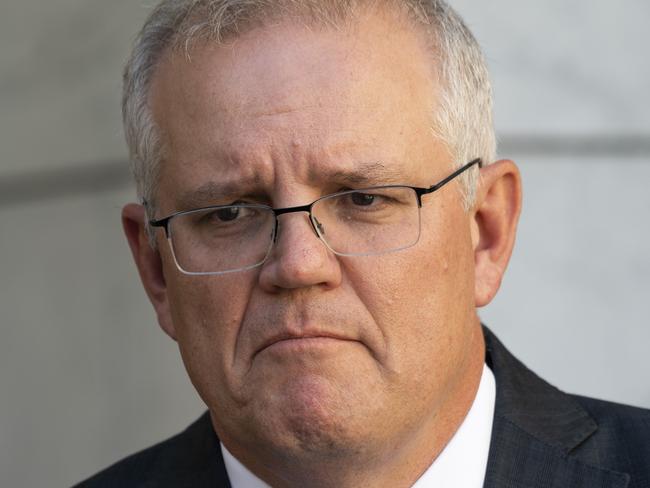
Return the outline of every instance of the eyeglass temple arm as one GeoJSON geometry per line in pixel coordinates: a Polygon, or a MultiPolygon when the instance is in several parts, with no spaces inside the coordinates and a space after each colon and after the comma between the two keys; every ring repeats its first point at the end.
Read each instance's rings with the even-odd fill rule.
{"type": "Polygon", "coordinates": [[[442,180],[436,184],[431,186],[427,189],[421,189],[420,195],[427,194],[434,192],[438,190],[445,185],[468,169],[474,165],[478,164],[479,168],[483,168],[483,163],[481,158],[476,158],[458,169],[442,180]]]}
{"type": "MultiPolygon", "coordinates": [[[[167,236],[169,235],[168,224],[172,217],[173,216],[169,216],[158,220],[154,219],[149,219],[148,224],[152,227],[163,227],[167,236]]],[[[142,204],[145,208],[145,210],[148,210],[149,205],[147,201],[143,199],[142,204]]]]}

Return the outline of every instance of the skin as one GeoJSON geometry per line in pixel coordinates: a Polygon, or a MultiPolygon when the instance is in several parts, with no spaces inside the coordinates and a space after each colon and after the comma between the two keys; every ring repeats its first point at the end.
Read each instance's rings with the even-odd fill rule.
{"type": "MultiPolygon", "coordinates": [[[[521,197],[519,173],[512,161],[498,161],[482,169],[476,204],[468,213],[463,207],[458,180],[423,199],[421,239],[416,246],[391,254],[369,257],[339,257],[330,252],[313,231],[304,212],[280,217],[280,235],[266,264],[253,270],[219,276],[188,277],[176,269],[162,230],[157,230],[157,250],[149,246],[144,228],[144,209],[133,203],[123,209],[123,225],[146,290],[164,331],[177,342],[190,378],[211,412],[214,428],[227,448],[258,476],[273,486],[410,486],[436,458],[462,422],[475,397],[484,361],[484,344],[476,308],[490,303],[498,288],[512,250],[521,197]]],[[[430,111],[439,90],[422,39],[408,27],[397,28],[375,12],[359,23],[337,31],[289,23],[257,28],[226,45],[206,44],[194,47],[190,59],[171,52],[155,73],[150,102],[165,145],[156,218],[193,207],[239,200],[266,203],[276,207],[303,205],[327,194],[346,188],[388,183],[430,186],[453,171],[447,148],[432,135],[430,111]],[[228,195],[196,192],[202,185],[232,181],[228,195]],[[352,186],[341,173],[361,173],[372,180],[352,186]],[[365,168],[378,161],[385,170],[377,175],[365,168]]]]}

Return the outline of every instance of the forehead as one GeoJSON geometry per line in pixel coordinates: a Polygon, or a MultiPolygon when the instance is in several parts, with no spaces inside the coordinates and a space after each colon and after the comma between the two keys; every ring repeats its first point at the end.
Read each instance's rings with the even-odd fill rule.
{"type": "Polygon", "coordinates": [[[153,81],[150,100],[155,121],[161,132],[164,150],[160,183],[167,193],[186,192],[213,179],[256,181],[259,186],[279,186],[292,183],[316,184],[319,174],[354,172],[356,167],[380,164],[399,175],[400,166],[433,158],[441,149],[432,136],[431,123],[437,90],[433,66],[420,35],[405,27],[398,28],[387,19],[374,15],[368,19],[337,30],[285,23],[255,29],[227,44],[210,43],[196,46],[188,56],[177,52],[170,53],[159,66],[153,81]]]}

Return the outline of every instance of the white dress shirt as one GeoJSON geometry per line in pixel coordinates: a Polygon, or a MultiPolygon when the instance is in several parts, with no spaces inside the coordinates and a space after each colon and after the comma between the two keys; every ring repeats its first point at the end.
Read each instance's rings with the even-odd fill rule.
{"type": "MultiPolygon", "coordinates": [[[[492,428],[496,391],[495,379],[490,369],[484,365],[479,387],[473,403],[465,419],[445,448],[411,488],[482,488],[486,471],[492,428]]],[[[270,488],[267,484],[258,478],[244,466],[221,444],[221,448],[227,473],[233,488],[270,488]]]]}

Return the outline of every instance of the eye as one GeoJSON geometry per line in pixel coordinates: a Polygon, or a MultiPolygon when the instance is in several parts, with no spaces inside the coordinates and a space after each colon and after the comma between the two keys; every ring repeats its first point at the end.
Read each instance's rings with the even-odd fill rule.
{"type": "Polygon", "coordinates": [[[240,207],[236,207],[228,207],[216,210],[212,213],[213,217],[221,221],[227,222],[228,221],[232,221],[238,218],[240,214],[242,209],[240,207]]]}
{"type": "Polygon", "coordinates": [[[376,198],[376,195],[367,193],[355,192],[351,194],[352,203],[359,206],[369,206],[373,204],[376,198]]]}

